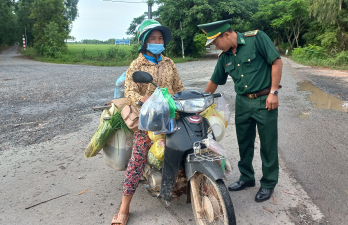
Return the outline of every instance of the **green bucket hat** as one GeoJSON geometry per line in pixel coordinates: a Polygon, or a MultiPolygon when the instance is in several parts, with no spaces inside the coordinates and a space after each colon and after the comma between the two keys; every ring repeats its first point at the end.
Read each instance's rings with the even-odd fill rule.
{"type": "Polygon", "coordinates": [[[171,39],[172,35],[171,31],[168,27],[164,26],[163,26],[157,21],[153,19],[149,19],[147,20],[146,20],[140,24],[138,29],[137,34],[138,43],[140,44],[140,48],[141,48],[146,40],[148,34],[153,30],[160,30],[163,36],[164,42],[165,47],[168,44],[171,39]]]}
{"type": "Polygon", "coordinates": [[[206,46],[210,44],[221,34],[227,30],[231,27],[230,24],[232,20],[230,19],[227,20],[217,21],[210,23],[203,24],[199,24],[198,27],[206,34],[207,38],[206,46]]]}

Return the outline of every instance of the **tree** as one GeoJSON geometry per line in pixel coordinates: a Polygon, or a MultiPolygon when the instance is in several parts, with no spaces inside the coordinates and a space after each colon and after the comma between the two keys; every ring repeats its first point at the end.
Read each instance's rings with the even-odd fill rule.
{"type": "Polygon", "coordinates": [[[211,22],[218,20],[232,19],[232,27],[241,31],[246,31],[243,29],[250,29],[249,24],[245,21],[249,21],[251,16],[257,8],[254,0],[231,0],[227,1],[217,0],[158,0],[160,7],[158,8],[159,16],[159,20],[163,25],[167,26],[171,29],[173,36],[172,40],[167,47],[167,49],[171,55],[181,55],[181,37],[184,41],[185,55],[192,55],[197,54],[196,48],[193,42],[195,35],[203,32],[196,26],[199,24],[211,22]]]}
{"type": "Polygon", "coordinates": [[[12,45],[15,41],[19,41],[20,40],[20,36],[18,35],[17,28],[17,17],[14,13],[14,2],[9,0],[0,0],[0,47],[3,45],[12,45]]]}
{"type": "Polygon", "coordinates": [[[126,34],[129,35],[133,35],[134,37],[136,36],[137,28],[146,18],[147,16],[147,12],[144,12],[143,15],[140,16],[133,19],[128,29],[127,30],[126,34]]]}
{"type": "Polygon", "coordinates": [[[45,29],[49,29],[49,23],[52,29],[53,24],[54,24],[56,31],[59,35],[59,39],[55,39],[57,46],[61,46],[65,45],[64,40],[69,38],[70,27],[71,21],[66,18],[66,11],[64,3],[64,0],[34,0],[31,9],[31,15],[28,17],[34,21],[33,30],[35,47],[43,54],[41,46],[48,41],[47,36],[45,33],[45,29]]]}
{"type": "Polygon", "coordinates": [[[303,31],[305,23],[308,22],[307,4],[305,0],[285,0],[281,1],[275,0],[264,0],[259,5],[258,11],[253,17],[254,20],[258,20],[259,22],[269,24],[274,29],[273,32],[277,34],[278,37],[285,35],[287,40],[290,45],[290,48],[293,48],[294,42],[296,42],[298,48],[300,35],[303,31]]]}
{"type": "Polygon", "coordinates": [[[30,19],[29,17],[31,13],[31,7],[34,1],[35,0],[20,0],[18,3],[16,12],[18,19],[18,30],[20,35],[25,33],[25,29],[26,30],[27,40],[26,39],[27,43],[28,46],[32,46],[34,45],[34,41],[33,28],[34,23],[33,19],[30,19]]]}
{"type": "Polygon", "coordinates": [[[65,10],[65,15],[66,19],[72,22],[75,20],[78,15],[78,12],[77,5],[79,1],[80,0],[66,0],[64,1],[66,12],[65,10]]]}
{"type": "Polygon", "coordinates": [[[40,45],[39,51],[42,55],[50,57],[57,58],[67,52],[67,47],[64,42],[65,34],[59,31],[60,29],[57,23],[53,22],[50,22],[44,29],[44,34],[43,39],[47,40],[46,41],[46,42],[40,45]]]}
{"type": "Polygon", "coordinates": [[[318,22],[325,25],[334,25],[337,27],[336,36],[338,47],[341,50],[347,50],[348,48],[348,0],[309,0],[309,6],[308,10],[310,13],[310,15],[317,19],[318,22]]]}

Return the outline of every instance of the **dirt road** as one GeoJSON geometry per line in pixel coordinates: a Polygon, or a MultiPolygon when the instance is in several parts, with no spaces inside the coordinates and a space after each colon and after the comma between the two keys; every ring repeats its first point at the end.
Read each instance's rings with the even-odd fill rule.
{"type": "MultiPolygon", "coordinates": [[[[88,159],[84,159],[84,150],[97,127],[100,114],[92,111],[91,106],[104,104],[112,99],[115,79],[125,71],[127,67],[102,67],[75,65],[61,65],[37,62],[23,58],[14,47],[3,52],[0,56],[0,178],[1,187],[0,224],[108,224],[120,205],[124,172],[115,171],[105,165],[101,155],[88,159]],[[62,195],[66,195],[26,210],[25,208],[62,195]]],[[[310,79],[314,69],[300,66],[284,58],[283,87],[280,98],[281,104],[279,119],[279,148],[281,160],[280,179],[272,199],[263,203],[255,203],[254,197],[260,185],[238,193],[230,193],[235,209],[238,224],[344,224],[348,210],[346,204],[348,196],[342,188],[347,186],[347,131],[344,125],[347,120],[347,113],[336,110],[315,109],[306,98],[309,92],[299,91],[299,82],[310,79]],[[334,187],[330,186],[330,182],[335,183],[334,187]]],[[[167,207],[159,200],[148,195],[139,187],[134,197],[131,207],[131,215],[128,224],[195,224],[190,204],[186,205],[184,197],[167,207]]],[[[216,64],[216,60],[195,61],[176,65],[186,88],[203,90],[216,64]]],[[[231,120],[224,138],[221,142],[228,151],[229,157],[233,161],[234,171],[227,177],[226,186],[238,179],[239,173],[237,167],[239,158],[233,120],[231,120]]],[[[233,82],[229,80],[226,85],[219,87],[217,91],[224,93],[232,110],[234,106],[233,82]]],[[[332,95],[340,94],[339,99],[344,104],[346,95],[339,88],[347,83],[341,82],[332,89],[323,82],[318,83],[330,89],[332,95]]],[[[259,156],[259,140],[256,144],[254,164],[257,179],[261,178],[261,164],[259,156]]]]}

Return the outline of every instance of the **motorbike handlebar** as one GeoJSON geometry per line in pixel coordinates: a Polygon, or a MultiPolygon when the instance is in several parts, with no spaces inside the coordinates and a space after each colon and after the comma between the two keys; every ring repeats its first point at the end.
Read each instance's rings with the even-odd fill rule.
{"type": "MultiPolygon", "coordinates": [[[[220,93],[215,93],[217,94],[213,94],[214,99],[215,98],[222,97],[222,94],[220,93]]],[[[137,102],[136,103],[137,106],[142,106],[144,103],[140,101],[139,101],[137,102]]]]}
{"type": "Polygon", "coordinates": [[[222,97],[222,94],[220,93],[215,93],[217,94],[213,94],[214,99],[215,98],[222,97]]]}

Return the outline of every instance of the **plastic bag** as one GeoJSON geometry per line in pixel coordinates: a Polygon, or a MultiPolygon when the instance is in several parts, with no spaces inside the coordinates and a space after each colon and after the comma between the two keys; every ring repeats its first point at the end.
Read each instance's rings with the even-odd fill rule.
{"type": "Polygon", "coordinates": [[[224,160],[219,160],[215,161],[219,166],[224,174],[226,174],[226,175],[232,172],[232,168],[231,163],[228,159],[222,159],[224,160]]]}
{"type": "Polygon", "coordinates": [[[165,139],[160,139],[156,141],[155,141],[151,147],[149,151],[159,160],[163,161],[164,159],[165,142],[165,139]]]}
{"type": "Polygon", "coordinates": [[[218,105],[214,108],[217,110],[219,114],[223,116],[226,122],[226,128],[231,116],[231,113],[228,105],[225,100],[223,96],[220,97],[216,98],[215,97],[214,102],[218,102],[215,104],[218,105]]]}
{"type": "Polygon", "coordinates": [[[217,141],[221,141],[224,136],[227,123],[222,115],[215,110],[216,105],[214,104],[200,114],[201,115],[206,118],[207,118],[213,131],[215,137],[217,141]]]}
{"type": "Polygon", "coordinates": [[[221,144],[216,141],[215,140],[211,138],[206,138],[208,139],[204,139],[203,138],[202,143],[207,146],[206,147],[212,150],[220,155],[225,156],[226,156],[227,152],[226,151],[221,144]]]}
{"type": "Polygon", "coordinates": [[[227,153],[225,149],[224,149],[222,145],[213,139],[208,137],[207,139],[203,139],[202,142],[207,148],[222,156],[224,156],[224,158],[225,159],[216,161],[219,166],[220,166],[222,170],[225,174],[229,174],[232,170],[232,165],[229,159],[226,158],[227,153]]]}
{"type": "Polygon", "coordinates": [[[170,116],[170,118],[175,118],[175,115],[176,105],[170,94],[168,93],[168,89],[166,86],[165,88],[161,88],[162,92],[163,95],[169,106],[170,116]]]}
{"type": "Polygon", "coordinates": [[[149,138],[153,141],[155,142],[156,141],[161,139],[165,139],[166,135],[164,134],[154,134],[154,132],[149,131],[148,134],[149,138]]]}
{"type": "Polygon", "coordinates": [[[109,122],[110,121],[103,121],[98,127],[97,131],[96,132],[93,136],[89,144],[85,150],[85,157],[88,158],[92,157],[98,154],[100,150],[104,147],[111,135],[115,132],[113,128],[111,126],[109,122]]]}
{"type": "Polygon", "coordinates": [[[111,115],[109,111],[110,110],[103,110],[102,114],[100,118],[100,124],[104,123],[103,122],[105,117],[111,117],[111,115]]]}
{"type": "MultiPolygon", "coordinates": [[[[225,124],[227,124],[225,119],[224,116],[223,116],[215,109],[217,105],[215,104],[212,105],[208,108],[199,114],[202,116],[208,119],[208,120],[213,116],[219,117],[224,123],[225,124]]],[[[226,126],[227,128],[227,125],[226,126]]]]}
{"type": "Polygon", "coordinates": [[[125,97],[124,94],[124,87],[126,75],[126,72],[125,72],[116,80],[115,85],[114,99],[124,98],[125,97]]]}
{"type": "Polygon", "coordinates": [[[149,151],[147,157],[147,163],[153,166],[159,170],[163,167],[163,161],[159,160],[149,151]]]}
{"type": "Polygon", "coordinates": [[[165,132],[153,132],[154,135],[165,134],[169,134],[174,133],[177,129],[176,119],[175,118],[171,118],[169,122],[167,127],[167,131],[165,132]]]}
{"type": "Polygon", "coordinates": [[[153,132],[159,131],[164,132],[168,131],[167,128],[170,119],[169,106],[167,102],[163,96],[162,92],[160,88],[156,88],[155,92],[153,93],[140,109],[139,118],[139,124],[138,128],[141,130],[150,131],[155,131],[153,132]]]}
{"type": "Polygon", "coordinates": [[[132,154],[133,140],[133,136],[131,133],[127,133],[122,130],[123,129],[119,129],[108,139],[107,143],[103,148],[103,153],[104,163],[112,168],[116,169],[114,170],[121,171],[126,170],[128,163],[129,160],[132,154]]]}

